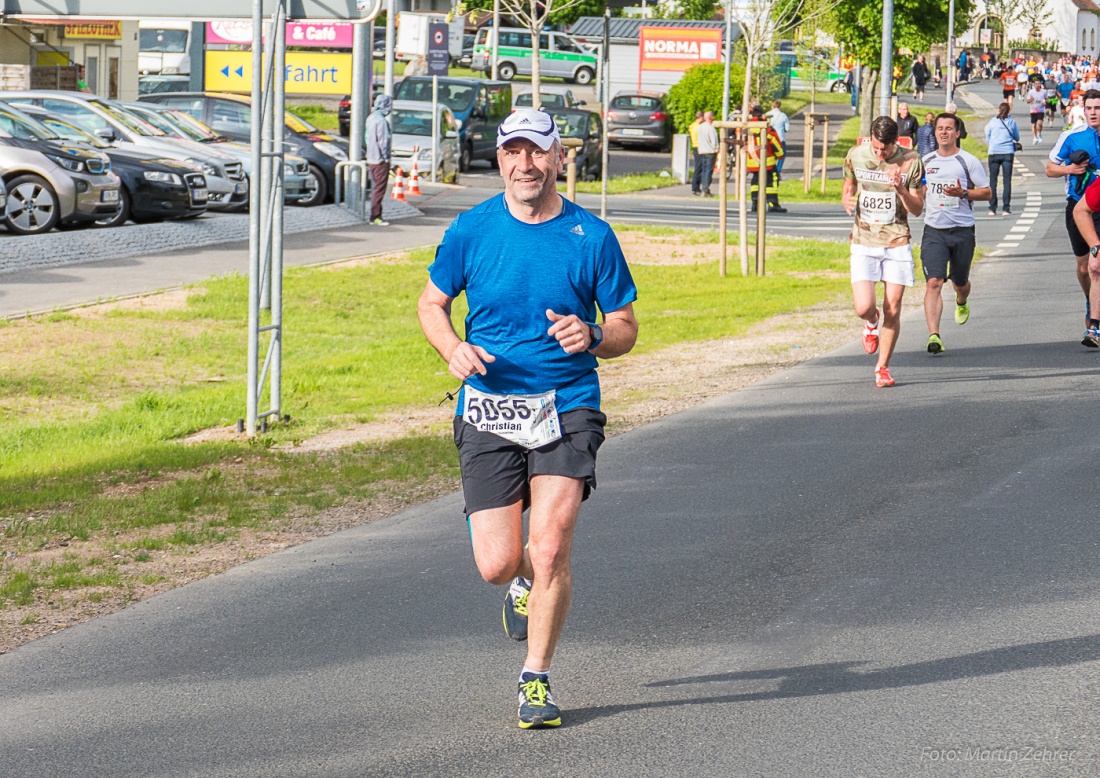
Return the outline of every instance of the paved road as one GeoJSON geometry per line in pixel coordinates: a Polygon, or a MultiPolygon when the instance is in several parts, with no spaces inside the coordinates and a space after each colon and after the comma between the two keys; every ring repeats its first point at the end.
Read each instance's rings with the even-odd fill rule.
{"type": "Polygon", "coordinates": [[[906,317],[895,365],[898,387],[877,391],[871,381],[873,362],[855,342],[731,395],[609,440],[601,453],[600,489],[583,511],[575,546],[575,602],[555,666],[554,689],[567,719],[557,732],[520,732],[514,724],[514,681],[523,653],[499,629],[501,590],[481,583],[473,567],[457,495],[245,565],[0,656],[0,773],[9,778],[104,776],[609,776],[1096,776],[1100,770],[1096,700],[1100,682],[1099,525],[1093,520],[1098,353],[1079,347],[1081,296],[1058,240],[1057,204],[1045,202],[1025,241],[978,265],[970,324],[948,329],[946,354],[929,358],[919,317],[906,317]]]}

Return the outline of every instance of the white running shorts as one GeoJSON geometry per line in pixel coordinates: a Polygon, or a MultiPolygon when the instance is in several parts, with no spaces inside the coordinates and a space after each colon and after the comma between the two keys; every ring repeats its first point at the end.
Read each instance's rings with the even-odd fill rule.
{"type": "Polygon", "coordinates": [[[852,243],[850,261],[852,282],[863,281],[882,282],[908,286],[914,286],[914,263],[910,244],[893,247],[870,247],[852,243]]]}

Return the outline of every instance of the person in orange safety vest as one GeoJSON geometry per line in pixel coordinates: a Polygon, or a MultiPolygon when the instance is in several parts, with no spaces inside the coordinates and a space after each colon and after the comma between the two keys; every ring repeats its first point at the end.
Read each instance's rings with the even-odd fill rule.
{"type": "MultiPolygon", "coordinates": [[[[776,131],[769,127],[767,134],[767,142],[765,150],[765,165],[766,173],[765,190],[769,212],[780,213],[788,212],[779,204],[779,177],[777,169],[778,162],[784,155],[782,143],[776,131]]],[[[747,152],[746,169],[751,174],[750,195],[752,210],[757,210],[759,185],[759,131],[748,132],[746,147],[747,152]]],[[[754,106],[751,112],[752,121],[764,121],[763,108],[754,106]]]]}

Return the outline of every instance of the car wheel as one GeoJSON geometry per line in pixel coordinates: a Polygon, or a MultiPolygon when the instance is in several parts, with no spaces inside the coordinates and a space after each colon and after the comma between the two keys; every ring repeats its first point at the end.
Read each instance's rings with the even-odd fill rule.
{"type": "Polygon", "coordinates": [[[304,207],[310,207],[322,204],[327,196],[327,183],[321,170],[312,164],[309,167],[310,175],[316,180],[316,188],[308,195],[298,201],[298,205],[304,207]]]}
{"type": "Polygon", "coordinates": [[[514,78],[516,71],[515,66],[511,63],[498,63],[498,76],[501,80],[510,81],[514,78]]]}
{"type": "Polygon", "coordinates": [[[59,202],[56,194],[47,181],[38,176],[28,174],[18,176],[7,183],[8,199],[5,217],[5,223],[9,230],[17,234],[40,234],[50,231],[59,221],[59,202]]]}
{"type": "Polygon", "coordinates": [[[131,208],[130,201],[130,196],[127,191],[125,186],[120,186],[119,191],[119,208],[113,216],[95,221],[94,224],[98,227],[115,227],[124,224],[130,217],[131,208]]]}
{"type": "Polygon", "coordinates": [[[460,154],[459,163],[459,171],[464,173],[469,171],[470,166],[472,159],[472,148],[470,144],[463,144],[460,154]]]}
{"type": "Polygon", "coordinates": [[[578,69],[574,77],[575,83],[582,86],[587,85],[593,81],[594,77],[594,73],[591,69],[584,67],[578,69]]]}

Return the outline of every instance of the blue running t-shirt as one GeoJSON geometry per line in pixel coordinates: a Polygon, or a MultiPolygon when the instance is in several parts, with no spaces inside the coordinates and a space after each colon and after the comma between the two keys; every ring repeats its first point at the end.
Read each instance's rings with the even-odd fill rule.
{"type": "Polygon", "coordinates": [[[548,222],[528,225],[509,214],[503,193],[458,216],[447,231],[428,270],[433,284],[452,299],[465,291],[470,311],[465,321],[465,341],[481,347],[497,359],[486,364],[487,376],[475,373],[466,382],[480,391],[497,394],[530,394],[556,390],[556,406],[559,413],[580,407],[600,408],[597,360],[591,353],[567,354],[547,330],[553,325],[546,315],[547,308],[563,316],[573,314],[586,322],[597,322],[596,306],[605,313],[615,311],[637,300],[637,290],[618,241],[608,224],[563,198],[563,212],[548,222]]]}

